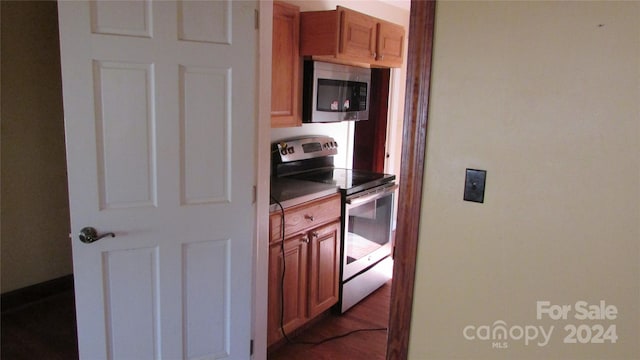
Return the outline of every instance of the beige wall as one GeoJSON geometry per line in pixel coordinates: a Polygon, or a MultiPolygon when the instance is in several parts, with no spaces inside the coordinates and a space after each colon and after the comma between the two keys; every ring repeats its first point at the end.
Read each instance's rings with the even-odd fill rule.
{"type": "Polygon", "coordinates": [[[410,359],[640,359],[640,256],[640,2],[439,2],[437,6],[432,92],[415,300],[410,343],[410,359]],[[508,328],[531,325],[554,329],[547,346],[525,345],[523,340],[495,340],[508,349],[492,348],[492,340],[467,340],[462,334],[466,326],[492,325],[502,319],[508,328]],[[616,344],[563,344],[568,325],[615,325],[618,338],[616,344]],[[462,201],[465,167],[488,170],[484,205],[462,201]],[[575,303],[582,300],[596,305],[602,300],[618,309],[616,319],[593,321],[576,319],[575,303]],[[536,302],[546,300],[559,305],[571,305],[567,320],[536,319],[536,302]]]}
{"type": "Polygon", "coordinates": [[[56,2],[9,2],[3,1],[1,15],[2,94],[1,169],[1,226],[2,230],[1,247],[1,289],[2,293],[70,274],[72,269],[66,175],[59,51],[56,2]]]}

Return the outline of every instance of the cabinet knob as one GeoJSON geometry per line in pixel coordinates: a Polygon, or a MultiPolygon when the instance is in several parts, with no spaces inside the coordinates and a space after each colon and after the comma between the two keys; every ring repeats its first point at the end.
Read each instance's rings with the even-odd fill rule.
{"type": "Polygon", "coordinates": [[[383,60],[384,59],[384,55],[380,55],[380,58],[378,59],[383,60]]]}
{"type": "Polygon", "coordinates": [[[373,52],[372,54],[372,58],[374,58],[375,59],[377,55],[376,52],[373,52]]]}
{"type": "Polygon", "coordinates": [[[319,233],[317,231],[313,231],[311,234],[313,238],[317,238],[319,237],[319,233]]]}
{"type": "Polygon", "coordinates": [[[308,236],[304,235],[306,236],[304,236],[301,238],[301,242],[308,243],[309,243],[310,240],[309,240],[308,236]]]}
{"type": "Polygon", "coordinates": [[[304,216],[305,218],[306,219],[310,221],[314,221],[314,216],[312,215],[306,215],[304,216]]]}

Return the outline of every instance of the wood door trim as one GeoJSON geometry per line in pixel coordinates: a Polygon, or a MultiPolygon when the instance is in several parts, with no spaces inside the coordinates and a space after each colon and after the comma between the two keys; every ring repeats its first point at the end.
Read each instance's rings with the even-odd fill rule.
{"type": "Polygon", "coordinates": [[[386,156],[386,139],[389,93],[390,69],[372,69],[371,76],[370,102],[369,109],[369,119],[355,122],[354,141],[353,168],[383,173],[386,156]]]}
{"type": "Polygon", "coordinates": [[[390,69],[384,69],[377,71],[377,80],[380,81],[379,92],[375,95],[379,102],[376,104],[377,112],[377,118],[374,119],[376,126],[374,133],[374,139],[372,171],[377,172],[384,172],[384,169],[386,157],[386,143],[387,139],[386,136],[387,124],[388,104],[390,85],[390,69]]]}
{"type": "Polygon", "coordinates": [[[411,1],[406,90],[402,147],[399,198],[398,217],[396,233],[396,241],[393,279],[391,292],[387,355],[387,359],[407,359],[411,320],[419,229],[428,116],[431,67],[435,14],[435,1],[419,1],[411,1]]]}

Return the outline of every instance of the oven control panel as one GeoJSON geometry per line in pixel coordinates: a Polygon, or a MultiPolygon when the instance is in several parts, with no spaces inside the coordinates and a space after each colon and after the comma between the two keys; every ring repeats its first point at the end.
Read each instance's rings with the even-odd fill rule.
{"type": "Polygon", "coordinates": [[[290,139],[280,141],[273,144],[273,151],[278,153],[279,159],[282,163],[335,155],[337,154],[338,146],[337,142],[332,137],[326,136],[312,136],[314,137],[309,137],[290,139]]]}

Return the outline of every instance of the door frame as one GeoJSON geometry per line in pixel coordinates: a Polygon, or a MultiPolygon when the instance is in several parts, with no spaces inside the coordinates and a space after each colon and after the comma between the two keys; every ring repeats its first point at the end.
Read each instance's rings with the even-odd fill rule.
{"type": "Polygon", "coordinates": [[[384,172],[387,149],[388,108],[390,84],[390,69],[377,69],[371,68],[371,93],[369,117],[368,121],[358,121],[354,123],[354,136],[353,169],[366,170],[380,173],[384,172]]]}
{"type": "MultiPolygon", "coordinates": [[[[403,204],[398,210],[396,238],[403,240],[396,243],[393,278],[391,294],[386,358],[392,360],[403,360],[408,358],[408,352],[419,229],[427,129],[429,91],[435,17],[435,0],[422,1],[411,0],[410,17],[408,53],[401,164],[398,202],[403,204]]],[[[268,257],[265,244],[268,244],[268,217],[269,171],[269,155],[259,151],[269,145],[270,133],[270,93],[271,43],[272,39],[270,31],[259,31],[260,62],[259,109],[257,159],[257,200],[256,204],[257,218],[256,251],[254,259],[254,347],[254,359],[266,359],[266,280],[268,257]]],[[[272,0],[260,1],[260,19],[261,29],[271,29],[272,19],[272,0]]]]}
{"type": "Polygon", "coordinates": [[[387,345],[387,359],[407,359],[411,321],[414,289],[417,250],[419,239],[419,228],[422,193],[428,117],[430,84],[436,1],[422,1],[412,0],[410,7],[410,20],[407,68],[406,88],[398,203],[404,205],[398,207],[396,235],[396,240],[387,345]]]}
{"type": "Polygon", "coordinates": [[[256,63],[258,70],[257,126],[256,151],[256,228],[253,264],[254,269],[253,286],[253,320],[252,335],[253,359],[258,360],[266,359],[267,353],[267,323],[268,301],[268,272],[269,250],[269,221],[270,169],[271,153],[262,149],[270,149],[271,125],[271,81],[272,55],[273,0],[260,0],[258,6],[258,57],[256,63]]]}

